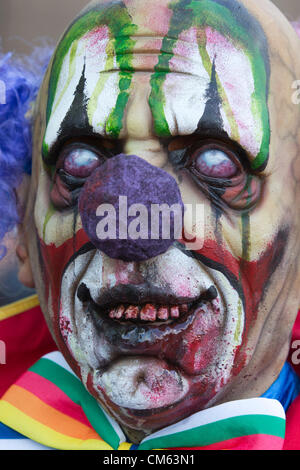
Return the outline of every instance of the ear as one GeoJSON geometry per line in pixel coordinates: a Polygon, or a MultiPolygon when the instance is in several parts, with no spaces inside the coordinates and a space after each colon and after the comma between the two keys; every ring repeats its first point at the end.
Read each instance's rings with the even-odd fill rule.
{"type": "Polygon", "coordinates": [[[29,288],[34,288],[35,286],[29,255],[27,247],[23,244],[22,245],[21,243],[17,245],[16,251],[17,257],[19,261],[19,270],[18,277],[20,282],[24,285],[29,288]]]}
{"type": "Polygon", "coordinates": [[[21,221],[18,226],[18,236],[16,248],[16,252],[17,258],[19,262],[19,268],[18,277],[20,282],[26,287],[30,288],[34,288],[35,284],[30,259],[28,245],[28,234],[26,228],[29,222],[26,211],[27,211],[27,207],[29,195],[31,178],[27,175],[24,175],[21,183],[15,192],[18,207],[19,217],[21,221]]]}

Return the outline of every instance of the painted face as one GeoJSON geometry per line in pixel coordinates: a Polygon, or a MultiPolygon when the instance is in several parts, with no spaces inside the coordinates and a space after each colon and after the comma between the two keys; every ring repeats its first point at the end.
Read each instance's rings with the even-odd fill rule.
{"type": "MultiPolygon", "coordinates": [[[[204,408],[225,400],[262,394],[274,380],[286,358],[289,334],[297,312],[298,248],[298,217],[294,209],[299,171],[296,131],[300,112],[292,103],[289,85],[296,79],[286,51],[295,48],[296,39],[273,7],[265,4],[261,10],[251,1],[240,3],[234,0],[154,0],[147,2],[135,0],[92,3],[72,24],[60,42],[42,89],[35,131],[34,168],[29,212],[34,214],[30,243],[31,255],[41,305],[59,348],[92,395],[125,426],[148,431],[163,427],[204,408]],[[205,208],[204,246],[199,250],[185,250],[185,240],[180,240],[157,256],[140,261],[113,259],[98,248],[82,225],[102,167],[119,154],[137,156],[157,169],[162,169],[176,180],[184,203],[203,204],[205,208]],[[278,29],[287,28],[292,46],[278,48],[271,36],[270,17],[278,29]]],[[[187,222],[187,231],[200,237],[200,227],[187,222]]],[[[148,191],[154,183],[149,176],[141,187],[148,191]]],[[[139,185],[138,180],[125,183],[130,186],[139,185]]]]}

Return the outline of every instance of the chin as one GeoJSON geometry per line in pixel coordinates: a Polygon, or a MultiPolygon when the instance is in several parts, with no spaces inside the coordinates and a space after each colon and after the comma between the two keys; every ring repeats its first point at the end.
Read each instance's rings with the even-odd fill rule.
{"type": "Polygon", "coordinates": [[[243,304],[237,292],[224,274],[203,264],[176,247],[172,247],[166,254],[143,263],[138,282],[131,282],[128,272],[137,269],[133,263],[123,263],[118,272],[114,272],[115,266],[110,270],[115,274],[108,276],[103,275],[112,260],[88,244],[70,260],[64,271],[60,288],[60,309],[56,318],[60,349],[87,389],[108,412],[121,424],[130,428],[150,432],[172,424],[209,406],[223,390],[233,377],[237,354],[243,342],[245,318],[243,304]],[[180,265],[180,276],[173,275],[180,265]]]}

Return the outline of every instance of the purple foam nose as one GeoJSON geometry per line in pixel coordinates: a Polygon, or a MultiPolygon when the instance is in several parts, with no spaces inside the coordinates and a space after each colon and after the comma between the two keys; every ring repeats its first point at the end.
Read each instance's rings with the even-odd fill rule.
{"type": "Polygon", "coordinates": [[[121,154],[106,161],[103,165],[96,169],[86,182],[81,192],[79,200],[79,206],[83,227],[95,247],[112,258],[129,262],[146,260],[166,252],[178,236],[178,218],[183,225],[184,207],[179,188],[174,178],[165,171],[150,164],[135,155],[130,156],[121,154]],[[170,208],[177,207],[177,211],[163,211],[157,216],[157,208],[162,206],[170,208]],[[138,204],[143,206],[133,206],[138,204]]]}

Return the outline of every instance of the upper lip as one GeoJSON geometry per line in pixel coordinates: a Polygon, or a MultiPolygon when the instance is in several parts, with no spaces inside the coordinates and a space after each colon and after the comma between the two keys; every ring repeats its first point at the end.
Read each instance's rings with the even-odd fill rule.
{"type": "Polygon", "coordinates": [[[179,296],[179,297],[159,287],[148,284],[130,285],[117,285],[112,288],[102,291],[97,298],[93,298],[88,287],[82,282],[79,286],[77,292],[77,296],[82,303],[92,301],[101,309],[112,308],[123,303],[133,305],[140,305],[148,303],[159,305],[180,305],[193,303],[201,298],[204,300],[212,300],[217,297],[217,291],[215,287],[211,285],[210,289],[206,290],[195,297],[179,296]]]}

